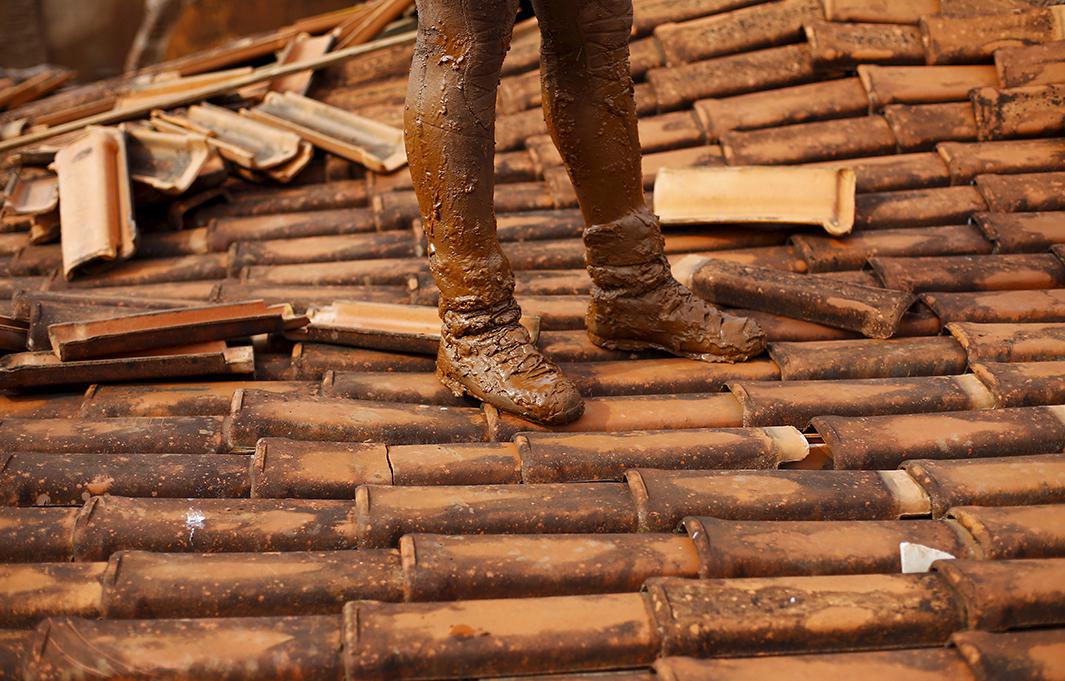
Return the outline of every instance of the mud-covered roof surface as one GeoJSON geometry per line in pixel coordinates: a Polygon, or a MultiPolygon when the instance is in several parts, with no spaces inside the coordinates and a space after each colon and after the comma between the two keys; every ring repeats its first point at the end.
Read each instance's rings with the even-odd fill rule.
{"type": "MultiPolygon", "coordinates": [[[[0,483],[0,679],[431,679],[564,674],[614,681],[796,679],[1061,679],[1065,673],[1065,82],[1065,11],[1018,0],[636,0],[631,51],[649,200],[659,168],[797,166],[853,171],[853,197],[829,208],[853,209],[853,231],[844,237],[801,224],[667,224],[667,253],[697,294],[756,319],[770,337],[768,353],[737,365],[601,350],[583,332],[588,287],[576,198],[541,117],[536,27],[519,23],[498,94],[496,207],[526,324],[587,397],[585,416],[566,428],[543,428],[450,393],[433,376],[438,327],[416,200],[397,146],[412,46],[404,41],[321,70],[300,99],[304,82],[222,96],[21,150],[9,173],[0,249],[0,483]],[[363,116],[351,137],[308,134],[318,102],[363,116]],[[78,162],[99,152],[119,176],[128,160],[131,193],[78,162]]],[[[120,80],[66,91],[0,113],[6,140],[101,111],[100,98],[136,96],[120,80]]],[[[765,181],[762,198],[787,214],[796,189],[765,181]]]]}

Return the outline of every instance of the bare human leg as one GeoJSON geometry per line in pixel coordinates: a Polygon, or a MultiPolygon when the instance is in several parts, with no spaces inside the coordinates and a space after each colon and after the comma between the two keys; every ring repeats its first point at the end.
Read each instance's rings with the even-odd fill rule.
{"type": "Polygon", "coordinates": [[[541,31],[541,76],[544,107],[548,128],[570,174],[585,220],[586,261],[594,286],[586,321],[591,341],[608,349],[633,350],[653,348],[708,361],[739,361],[763,351],[765,336],[753,320],[725,315],[681,286],[670,273],[658,220],[645,204],[641,179],[640,154],[632,79],[629,72],[628,43],[632,20],[632,0],[533,0],[541,31]]]}
{"type": "Polygon", "coordinates": [[[530,341],[527,331],[518,323],[521,313],[513,297],[514,277],[498,242],[493,204],[495,102],[502,62],[509,45],[518,0],[418,0],[419,30],[410,77],[405,114],[405,135],[409,164],[428,240],[430,268],[441,293],[442,338],[436,368],[440,380],[457,394],[467,394],[535,421],[549,424],[570,422],[581,415],[584,405],[575,387],[530,341]]]}

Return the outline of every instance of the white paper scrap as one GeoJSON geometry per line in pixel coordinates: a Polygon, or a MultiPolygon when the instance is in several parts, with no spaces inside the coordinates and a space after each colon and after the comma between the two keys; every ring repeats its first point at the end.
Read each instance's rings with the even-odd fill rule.
{"type": "Polygon", "coordinates": [[[902,573],[914,573],[927,572],[934,561],[945,559],[955,559],[956,557],[950,553],[917,543],[900,542],[899,547],[902,573]]]}

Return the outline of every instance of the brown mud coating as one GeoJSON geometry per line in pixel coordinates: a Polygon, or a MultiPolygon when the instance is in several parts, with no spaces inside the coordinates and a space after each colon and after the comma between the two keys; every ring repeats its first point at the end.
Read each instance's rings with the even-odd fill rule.
{"type": "MultiPolygon", "coordinates": [[[[580,417],[584,406],[576,387],[532,344],[526,331],[517,324],[521,312],[513,297],[514,275],[498,241],[493,207],[496,95],[517,9],[517,0],[486,0],[474,3],[418,0],[419,29],[405,111],[405,136],[410,167],[429,248],[430,267],[439,288],[443,329],[436,374],[455,394],[467,394],[540,423],[562,424],[580,417]]],[[[739,361],[762,351],[765,337],[753,321],[723,315],[678,284],[670,274],[658,221],[644,203],[634,89],[630,75],[628,44],[632,22],[632,0],[534,0],[541,32],[542,96],[547,127],[573,183],[586,225],[587,264],[594,285],[586,322],[594,343],[616,351],[653,348],[710,361],[739,361]]]]}

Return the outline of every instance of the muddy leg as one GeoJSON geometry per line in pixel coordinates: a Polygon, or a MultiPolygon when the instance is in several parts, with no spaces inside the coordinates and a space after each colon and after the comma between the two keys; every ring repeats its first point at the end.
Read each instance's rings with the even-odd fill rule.
{"type": "Polygon", "coordinates": [[[722,314],[675,281],[670,273],[658,220],[645,205],[641,174],[641,160],[633,86],[629,71],[628,44],[632,19],[631,0],[533,0],[542,35],[541,74],[545,119],[573,182],[587,226],[584,234],[587,266],[594,285],[586,321],[592,342],[611,349],[633,350],[653,348],[710,361],[737,361],[758,353],[764,348],[764,335],[753,321],[722,314]]]}
{"type": "Polygon", "coordinates": [[[521,313],[513,297],[514,277],[498,242],[493,204],[494,182],[493,173],[495,102],[501,64],[508,48],[518,0],[418,0],[419,30],[410,77],[405,114],[405,136],[409,164],[429,245],[430,268],[441,293],[442,340],[437,365],[439,378],[457,394],[467,394],[547,424],[577,419],[583,408],[579,394],[554,365],[541,355],[518,322],[521,313]]]}

